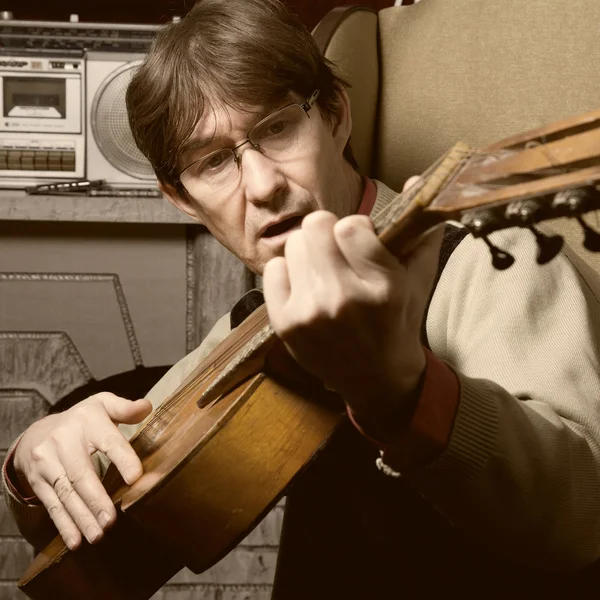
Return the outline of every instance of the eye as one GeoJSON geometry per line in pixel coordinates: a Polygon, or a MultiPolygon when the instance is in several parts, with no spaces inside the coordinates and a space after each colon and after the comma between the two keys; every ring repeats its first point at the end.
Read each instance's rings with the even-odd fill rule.
{"type": "Polygon", "coordinates": [[[229,169],[234,160],[232,152],[227,150],[222,150],[208,155],[198,161],[196,168],[196,172],[197,176],[212,176],[221,174],[229,169]]]}
{"type": "Polygon", "coordinates": [[[213,169],[217,168],[223,164],[224,160],[224,155],[222,151],[213,155],[206,157],[202,162],[202,169],[213,169]]]}
{"type": "Polygon", "coordinates": [[[270,135],[275,135],[280,133],[286,128],[287,124],[287,122],[283,120],[280,120],[269,124],[268,128],[267,129],[267,134],[270,135]]]}

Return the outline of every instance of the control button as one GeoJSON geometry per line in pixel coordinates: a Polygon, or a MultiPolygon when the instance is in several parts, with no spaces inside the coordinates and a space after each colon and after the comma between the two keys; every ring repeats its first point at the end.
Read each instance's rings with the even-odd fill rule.
{"type": "Polygon", "coordinates": [[[34,170],[34,151],[28,150],[26,151],[22,151],[21,156],[21,168],[24,170],[34,170]]]}
{"type": "Polygon", "coordinates": [[[9,150],[7,154],[8,154],[7,159],[7,165],[8,169],[13,170],[21,170],[21,151],[17,150],[9,150]]]}
{"type": "Polygon", "coordinates": [[[34,170],[39,170],[43,171],[48,170],[48,151],[36,151],[34,154],[34,170]]]}
{"type": "Polygon", "coordinates": [[[75,152],[62,152],[62,171],[75,171],[75,152]]]}
{"type": "Polygon", "coordinates": [[[56,151],[52,151],[48,153],[48,169],[51,171],[62,171],[61,157],[61,153],[56,151]]]}

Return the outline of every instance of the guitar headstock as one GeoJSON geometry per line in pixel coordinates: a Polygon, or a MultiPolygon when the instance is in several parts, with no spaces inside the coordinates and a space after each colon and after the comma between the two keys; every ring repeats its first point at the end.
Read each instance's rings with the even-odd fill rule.
{"type": "Polygon", "coordinates": [[[537,259],[539,265],[548,262],[560,251],[563,241],[560,235],[547,236],[534,226],[540,222],[561,217],[576,218],[584,232],[583,246],[590,251],[600,252],[600,235],[584,221],[582,215],[600,208],[600,110],[507,139],[483,150],[471,150],[461,144],[452,149],[440,164],[411,194],[413,201],[421,205],[429,221],[457,220],[468,228],[475,237],[481,237],[488,245],[492,253],[494,267],[501,269],[509,267],[514,260],[510,255],[493,245],[487,237],[491,232],[512,227],[529,228],[536,237],[539,249],[537,259]],[[432,178],[436,193],[422,196],[432,178]]]}
{"type": "Polygon", "coordinates": [[[491,232],[513,227],[527,228],[532,231],[538,244],[537,264],[545,264],[554,258],[561,250],[564,239],[559,235],[548,235],[536,229],[535,224],[544,221],[562,217],[576,218],[583,230],[584,235],[583,246],[589,251],[600,252],[600,234],[593,230],[583,219],[583,214],[600,208],[600,192],[595,184],[582,187],[565,189],[556,193],[512,201],[505,204],[496,204],[476,209],[465,209],[460,215],[458,220],[471,231],[472,235],[483,239],[490,249],[494,266],[500,270],[511,266],[514,260],[509,254],[491,243],[488,236],[491,232]]]}

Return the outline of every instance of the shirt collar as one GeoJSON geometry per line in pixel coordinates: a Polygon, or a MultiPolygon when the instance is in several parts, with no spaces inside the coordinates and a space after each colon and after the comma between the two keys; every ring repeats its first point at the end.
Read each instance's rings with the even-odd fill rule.
{"type": "Polygon", "coordinates": [[[364,215],[370,215],[376,200],[377,196],[377,188],[374,181],[367,177],[363,178],[365,185],[363,195],[361,202],[358,209],[357,214],[364,215]]]}

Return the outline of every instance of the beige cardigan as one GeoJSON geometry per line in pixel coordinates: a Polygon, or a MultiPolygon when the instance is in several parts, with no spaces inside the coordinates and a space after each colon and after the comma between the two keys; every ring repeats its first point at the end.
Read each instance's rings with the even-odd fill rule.
{"type": "MultiPolygon", "coordinates": [[[[600,558],[600,281],[596,274],[568,248],[549,264],[539,267],[535,262],[536,243],[530,232],[510,230],[492,235],[494,241],[517,258],[515,266],[499,273],[492,266],[484,243],[467,236],[452,254],[435,289],[425,325],[431,350],[458,371],[461,389],[459,409],[448,448],[435,463],[403,474],[436,509],[485,545],[528,565],[570,571],[600,558]]],[[[228,315],[219,320],[201,346],[174,366],[147,395],[154,407],[158,406],[229,331],[228,315]]],[[[44,507],[24,505],[11,494],[4,481],[4,496],[24,536],[38,548],[47,542],[53,531],[44,507]]],[[[374,212],[379,212],[394,194],[380,182],[374,212]]],[[[128,437],[140,426],[121,426],[128,437]]],[[[101,471],[105,462],[97,460],[101,471]]]]}

